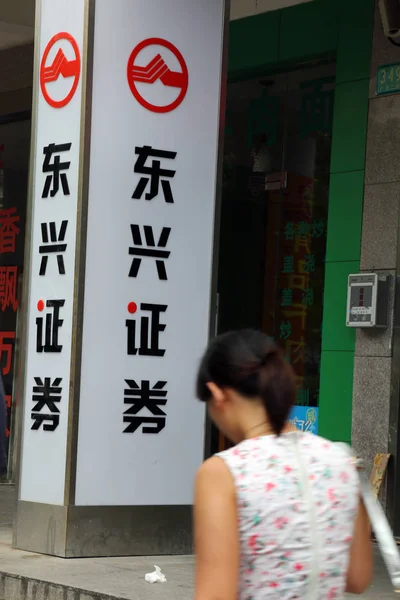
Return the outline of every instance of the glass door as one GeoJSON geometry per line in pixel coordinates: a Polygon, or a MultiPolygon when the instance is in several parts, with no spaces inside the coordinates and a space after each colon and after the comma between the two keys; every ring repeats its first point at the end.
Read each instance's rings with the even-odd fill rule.
{"type": "MultiPolygon", "coordinates": [[[[221,217],[218,284],[219,302],[219,332],[245,327],[261,329],[280,344],[296,373],[298,381],[297,405],[291,418],[299,428],[317,431],[320,357],[329,185],[329,176],[335,69],[333,64],[303,67],[291,72],[228,84],[224,161],[224,172],[221,217]]],[[[213,432],[212,451],[225,448],[228,442],[213,432]]]]}

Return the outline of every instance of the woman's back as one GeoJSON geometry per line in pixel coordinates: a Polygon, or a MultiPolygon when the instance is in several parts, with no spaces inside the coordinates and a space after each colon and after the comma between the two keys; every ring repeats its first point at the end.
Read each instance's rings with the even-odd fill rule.
{"type": "Polygon", "coordinates": [[[313,598],[323,600],[339,599],[343,597],[354,525],[359,500],[358,475],[348,456],[334,444],[316,436],[291,432],[278,436],[265,436],[246,440],[235,447],[219,454],[229,468],[235,482],[239,523],[240,553],[240,600],[313,598]]]}

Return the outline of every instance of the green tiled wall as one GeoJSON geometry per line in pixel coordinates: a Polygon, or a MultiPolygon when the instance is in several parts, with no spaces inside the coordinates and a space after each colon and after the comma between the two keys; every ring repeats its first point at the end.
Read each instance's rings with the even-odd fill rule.
{"type": "Polygon", "coordinates": [[[345,316],[347,281],[348,274],[359,271],[363,199],[363,189],[367,130],[370,62],[373,30],[374,0],[354,0],[347,2],[340,0],[340,12],[337,54],[337,76],[333,130],[331,168],[330,196],[325,281],[320,397],[320,434],[333,440],[351,442],[351,425],[355,337],[355,332],[345,327],[345,316]]]}
{"type": "Polygon", "coordinates": [[[296,6],[281,11],[281,24],[279,40],[279,57],[281,61],[291,61],[296,62],[300,59],[313,58],[336,50],[338,37],[339,10],[337,0],[318,0],[311,3],[296,6]]]}
{"type": "Polygon", "coordinates": [[[328,233],[326,258],[327,262],[336,262],[352,260],[357,261],[360,255],[361,233],[361,221],[360,216],[363,204],[364,184],[364,170],[330,174],[329,221],[329,229],[328,233]]]}
{"type": "Polygon", "coordinates": [[[352,82],[358,79],[370,79],[370,58],[371,54],[374,11],[374,2],[367,0],[342,0],[337,3],[343,6],[342,10],[346,16],[340,20],[339,27],[337,58],[337,70],[336,75],[338,83],[352,82]]]}
{"type": "Polygon", "coordinates": [[[334,119],[334,126],[332,143],[331,173],[340,173],[364,169],[368,108],[369,78],[337,85],[335,96],[334,119]]]}
{"type": "Polygon", "coordinates": [[[232,22],[230,28],[229,75],[233,78],[273,69],[278,70],[311,58],[336,55],[337,73],[332,148],[327,250],[326,260],[320,395],[320,434],[336,441],[351,441],[352,394],[355,340],[354,331],[345,328],[345,310],[348,273],[359,271],[366,138],[367,130],[369,76],[374,14],[374,0],[315,0],[294,7],[232,22]]]}
{"type": "Polygon", "coordinates": [[[276,64],[279,59],[278,54],[280,15],[280,11],[274,11],[254,17],[251,17],[231,22],[229,34],[229,70],[230,74],[262,69],[272,64],[276,64]]]}
{"type": "Polygon", "coordinates": [[[322,352],[320,395],[323,400],[320,407],[320,434],[331,439],[333,441],[344,441],[350,444],[351,438],[352,398],[354,359],[354,352],[332,351],[322,352]]]}

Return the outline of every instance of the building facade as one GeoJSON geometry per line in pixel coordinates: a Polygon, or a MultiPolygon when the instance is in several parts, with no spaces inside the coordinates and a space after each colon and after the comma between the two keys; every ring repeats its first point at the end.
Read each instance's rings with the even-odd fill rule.
{"type": "MultiPolygon", "coordinates": [[[[215,332],[238,327],[258,327],[278,341],[297,374],[299,393],[292,419],[301,428],[315,431],[331,440],[351,443],[370,466],[377,452],[390,453],[392,457],[382,498],[397,536],[400,531],[399,471],[397,466],[399,403],[397,290],[399,218],[398,204],[400,136],[397,132],[400,114],[400,87],[384,78],[400,79],[400,49],[385,37],[378,6],[373,0],[314,0],[307,2],[256,0],[231,0],[231,5],[220,218],[214,261],[216,273],[215,332]],[[346,326],[348,275],[373,272],[389,276],[388,326],[382,329],[358,330],[346,326]]],[[[25,231],[31,220],[26,201],[27,196],[33,77],[33,5],[14,3],[13,14],[0,16],[5,43],[0,52],[0,222],[0,299],[1,357],[8,404],[9,467],[5,480],[15,482],[20,460],[21,374],[24,370],[25,349],[20,347],[23,297],[25,231]]],[[[208,455],[227,444],[209,425],[205,451],[208,455]]],[[[15,537],[16,546],[32,548],[21,531],[15,537]]],[[[91,536],[110,527],[104,514],[91,536]]],[[[77,556],[85,554],[81,547],[73,550],[77,556]]],[[[174,551],[187,551],[184,544],[174,551]]],[[[172,549],[166,541],[164,551],[172,549]]]]}

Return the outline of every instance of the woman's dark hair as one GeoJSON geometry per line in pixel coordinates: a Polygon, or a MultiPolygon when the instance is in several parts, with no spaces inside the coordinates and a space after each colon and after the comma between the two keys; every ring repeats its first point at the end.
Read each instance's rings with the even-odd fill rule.
{"type": "Polygon", "coordinates": [[[206,383],[212,382],[221,388],[230,388],[248,399],[261,399],[265,407],[269,421],[275,433],[280,435],[296,399],[296,386],[295,377],[292,369],[286,361],[280,348],[269,338],[264,334],[258,331],[245,329],[227,333],[217,337],[211,342],[202,359],[197,378],[197,397],[202,401],[210,401],[211,395],[206,383]]]}

